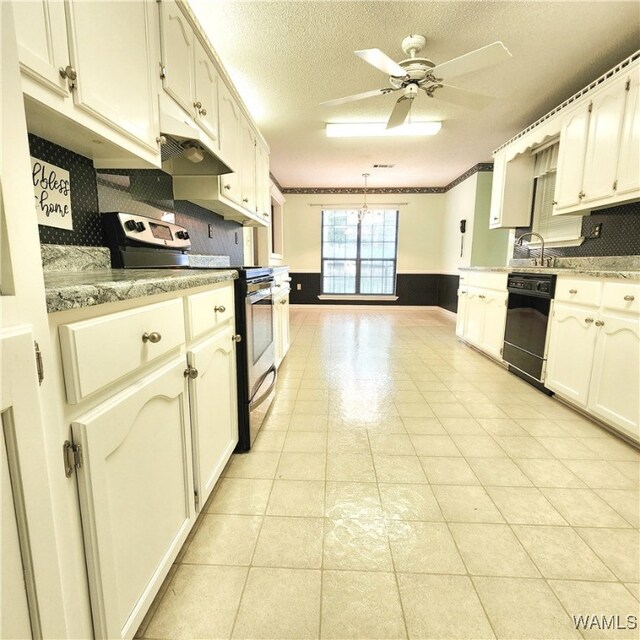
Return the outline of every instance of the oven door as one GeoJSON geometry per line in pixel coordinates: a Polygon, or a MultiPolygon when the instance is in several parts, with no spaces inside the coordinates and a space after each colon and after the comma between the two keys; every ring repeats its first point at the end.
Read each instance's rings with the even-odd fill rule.
{"type": "Polygon", "coordinates": [[[248,399],[250,411],[259,405],[269,394],[275,384],[275,351],[273,329],[273,309],[272,280],[260,282],[247,282],[246,309],[246,343],[248,374],[248,399]]]}
{"type": "Polygon", "coordinates": [[[546,338],[551,299],[517,291],[509,290],[507,315],[505,327],[505,335],[503,351],[503,357],[505,361],[539,381],[542,381],[546,338]]]}

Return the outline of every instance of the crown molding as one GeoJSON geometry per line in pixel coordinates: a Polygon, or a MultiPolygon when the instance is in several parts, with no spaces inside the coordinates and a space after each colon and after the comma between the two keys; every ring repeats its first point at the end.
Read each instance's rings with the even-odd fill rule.
{"type": "MultiPolygon", "coordinates": [[[[395,187],[379,188],[373,187],[366,190],[366,194],[443,194],[478,172],[484,172],[493,171],[493,163],[478,163],[467,171],[456,178],[444,187],[395,187]]],[[[315,195],[324,194],[365,194],[365,187],[300,187],[292,188],[280,187],[272,175],[275,184],[283,194],[311,194],[315,195]]]]}

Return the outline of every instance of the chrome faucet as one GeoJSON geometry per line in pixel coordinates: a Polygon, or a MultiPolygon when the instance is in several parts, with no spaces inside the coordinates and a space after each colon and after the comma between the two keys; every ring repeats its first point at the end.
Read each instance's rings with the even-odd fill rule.
{"type": "MultiPolygon", "coordinates": [[[[540,266],[545,266],[544,259],[544,238],[539,233],[533,232],[526,232],[521,235],[515,240],[515,244],[522,246],[523,240],[526,236],[535,236],[540,239],[541,245],[540,266]]],[[[534,257],[534,266],[536,263],[534,257]]]]}

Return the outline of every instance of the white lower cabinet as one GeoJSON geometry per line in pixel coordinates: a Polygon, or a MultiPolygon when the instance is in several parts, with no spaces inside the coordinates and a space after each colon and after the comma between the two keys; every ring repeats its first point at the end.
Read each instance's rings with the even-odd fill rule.
{"type": "MultiPolygon", "coordinates": [[[[640,402],[638,396],[640,385],[640,317],[635,306],[640,288],[635,283],[604,282],[602,296],[593,299],[593,307],[555,301],[550,330],[547,370],[545,385],[559,396],[569,401],[634,440],[640,443],[640,402]]],[[[573,290],[579,290],[579,281],[574,281],[573,290]]]]}
{"type": "Polygon", "coordinates": [[[552,314],[545,385],[560,395],[580,405],[586,405],[589,391],[597,332],[595,325],[596,309],[573,304],[556,302],[552,314]]]}
{"type": "Polygon", "coordinates": [[[238,441],[236,393],[236,365],[233,326],[229,326],[187,351],[187,363],[197,371],[197,376],[189,379],[189,397],[190,403],[193,445],[194,479],[197,511],[205,503],[234,449],[238,441]]]}
{"type": "Polygon", "coordinates": [[[506,308],[507,292],[476,287],[469,287],[467,293],[459,295],[458,319],[456,325],[456,332],[468,342],[479,348],[496,359],[501,360],[501,351],[503,346],[506,315],[506,308]],[[467,298],[466,303],[460,304],[460,300],[463,296],[467,298]]]}
{"type": "Polygon", "coordinates": [[[598,337],[594,357],[593,370],[588,405],[588,409],[604,421],[618,427],[639,440],[640,406],[639,392],[640,324],[637,317],[626,316],[622,314],[602,313],[599,318],[598,337]]]}
{"type": "Polygon", "coordinates": [[[458,291],[458,300],[456,316],[456,335],[462,339],[464,336],[466,313],[468,298],[468,291],[466,287],[461,285],[458,291]]]}
{"type": "Polygon", "coordinates": [[[274,288],[275,292],[273,300],[274,307],[273,322],[273,328],[275,351],[275,362],[277,368],[288,352],[290,344],[290,310],[289,306],[290,290],[290,278],[287,270],[283,268],[274,273],[274,288]]]}
{"type": "Polygon", "coordinates": [[[184,358],[180,356],[77,419],[72,424],[74,442],[82,447],[83,464],[78,470],[78,482],[93,619],[96,638],[129,638],[133,636],[168,572],[194,522],[191,432],[189,420],[184,358]]]}
{"type": "Polygon", "coordinates": [[[186,292],[172,298],[93,317],[85,309],[57,326],[67,397],[66,411],[77,453],[73,459],[67,447],[67,463],[75,465],[95,639],[133,638],[204,504],[211,493],[237,443],[236,364],[234,334],[234,284],[227,280],[195,293],[186,292]],[[118,372],[113,353],[125,363],[118,372]],[[69,391],[77,386],[83,392],[70,396],[69,391]],[[92,370],[103,372],[95,382],[92,370]]]}

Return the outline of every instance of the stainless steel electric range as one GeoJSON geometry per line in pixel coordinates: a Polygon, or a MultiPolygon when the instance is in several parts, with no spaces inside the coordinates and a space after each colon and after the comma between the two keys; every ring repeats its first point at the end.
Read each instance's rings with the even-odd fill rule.
{"type": "MultiPolygon", "coordinates": [[[[235,269],[238,273],[238,279],[234,281],[236,334],[240,336],[236,346],[238,414],[238,444],[235,452],[245,452],[250,449],[265,418],[275,393],[276,374],[273,326],[273,275],[271,267],[236,266],[226,267],[212,267],[216,269],[235,269]]],[[[188,252],[191,246],[187,229],[175,224],[128,213],[114,212],[103,214],[103,225],[114,268],[189,268],[188,252]]]]}

